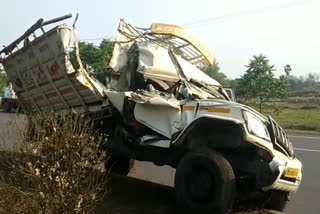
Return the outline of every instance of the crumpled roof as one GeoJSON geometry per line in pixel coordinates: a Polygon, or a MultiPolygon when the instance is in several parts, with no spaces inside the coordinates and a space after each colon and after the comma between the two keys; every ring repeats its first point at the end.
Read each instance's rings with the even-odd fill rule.
{"type": "Polygon", "coordinates": [[[174,108],[181,108],[179,107],[182,103],[183,102],[178,100],[171,94],[165,93],[155,90],[151,91],[143,90],[138,90],[135,92],[131,93],[131,97],[134,102],[139,103],[149,104],[158,105],[170,106],[174,108]]]}
{"type": "MultiPolygon", "coordinates": [[[[166,49],[172,49],[176,54],[180,55],[183,59],[201,69],[209,66],[213,65],[215,57],[212,51],[193,35],[188,32],[187,30],[175,25],[154,23],[152,25],[150,28],[141,28],[135,27],[127,23],[123,20],[121,20],[118,29],[118,35],[116,41],[117,43],[114,54],[118,52],[122,52],[129,47],[135,42],[141,42],[145,41],[149,43],[157,44],[157,45],[166,49]]],[[[119,61],[111,60],[110,66],[115,70],[119,70],[113,66],[121,64],[119,61]]]]}

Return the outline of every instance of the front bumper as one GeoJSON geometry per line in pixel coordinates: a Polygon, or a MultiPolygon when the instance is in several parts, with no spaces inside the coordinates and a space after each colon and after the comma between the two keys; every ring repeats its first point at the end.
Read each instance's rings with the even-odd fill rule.
{"type": "Polygon", "coordinates": [[[289,159],[285,161],[279,158],[275,157],[274,157],[272,161],[269,164],[270,169],[274,172],[279,172],[279,173],[272,185],[263,188],[265,191],[273,189],[279,190],[286,191],[290,193],[295,193],[298,189],[300,185],[302,177],[302,164],[299,160],[295,158],[293,159],[289,159]],[[284,176],[285,173],[288,168],[294,169],[298,169],[298,173],[295,179],[289,179],[284,176]]]}

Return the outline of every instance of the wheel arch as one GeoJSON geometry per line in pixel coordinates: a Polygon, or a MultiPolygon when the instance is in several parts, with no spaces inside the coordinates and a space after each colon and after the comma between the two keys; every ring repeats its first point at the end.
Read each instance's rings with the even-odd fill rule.
{"type": "Polygon", "coordinates": [[[191,123],[177,138],[174,143],[176,145],[180,147],[184,147],[188,150],[192,150],[196,149],[200,147],[208,147],[214,149],[223,149],[221,150],[230,149],[235,149],[239,147],[244,140],[245,136],[245,132],[244,127],[241,121],[236,119],[218,116],[206,115],[199,118],[191,123]]]}

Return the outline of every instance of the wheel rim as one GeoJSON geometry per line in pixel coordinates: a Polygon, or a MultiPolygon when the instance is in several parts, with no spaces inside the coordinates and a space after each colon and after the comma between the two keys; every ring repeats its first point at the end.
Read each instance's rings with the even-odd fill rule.
{"type": "Polygon", "coordinates": [[[193,201],[201,202],[209,200],[212,196],[215,188],[214,187],[214,177],[208,170],[204,169],[195,169],[191,170],[186,179],[187,191],[190,197],[193,201]]]}

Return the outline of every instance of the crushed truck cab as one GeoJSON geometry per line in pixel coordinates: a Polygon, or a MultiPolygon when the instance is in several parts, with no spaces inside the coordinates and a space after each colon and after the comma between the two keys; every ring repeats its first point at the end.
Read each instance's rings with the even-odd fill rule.
{"type": "Polygon", "coordinates": [[[137,28],[121,20],[118,29],[118,34],[109,67],[105,72],[105,84],[90,76],[83,66],[79,54],[75,27],[71,30],[65,25],[59,25],[45,33],[43,26],[69,17],[69,16],[45,22],[41,19],[20,38],[0,52],[5,70],[22,105],[26,111],[39,111],[52,110],[58,113],[70,110],[86,114],[97,121],[97,128],[107,136],[105,147],[111,149],[112,157],[105,165],[112,171],[122,174],[128,174],[133,160],[149,161],[159,165],[169,165],[176,168],[175,187],[177,202],[188,213],[199,211],[203,213],[229,213],[235,200],[260,199],[258,206],[278,210],[283,210],[290,194],[294,193],[298,190],[302,177],[302,163],[295,157],[292,145],[284,131],[271,116],[266,117],[248,106],[235,102],[232,90],[223,88],[221,84],[204,73],[201,69],[214,64],[214,54],[203,44],[191,34],[181,27],[164,24],[154,24],[149,28],[137,28]],[[69,48],[73,30],[79,69],[75,69],[70,62],[69,48]],[[38,37],[31,37],[36,29],[41,29],[43,34],[38,37]],[[22,42],[23,48],[14,48],[22,42]]]}

